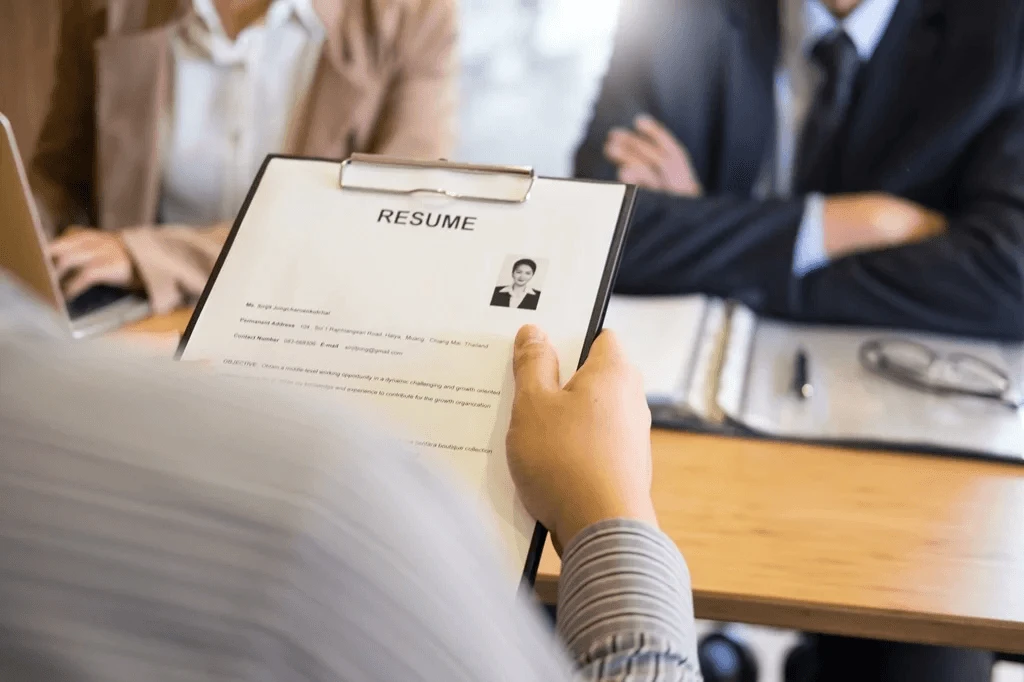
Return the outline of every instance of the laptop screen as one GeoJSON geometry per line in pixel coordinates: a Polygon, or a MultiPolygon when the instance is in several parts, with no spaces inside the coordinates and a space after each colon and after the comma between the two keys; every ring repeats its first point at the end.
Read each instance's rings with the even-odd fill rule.
{"type": "Polygon", "coordinates": [[[67,313],[48,254],[47,244],[32,197],[22,161],[16,145],[12,128],[7,118],[0,114],[0,267],[18,280],[32,292],[51,305],[64,317],[67,313]]]}

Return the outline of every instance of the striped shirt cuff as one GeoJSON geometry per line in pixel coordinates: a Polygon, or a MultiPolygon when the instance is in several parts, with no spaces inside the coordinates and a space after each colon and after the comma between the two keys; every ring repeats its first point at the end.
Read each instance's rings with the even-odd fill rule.
{"type": "Polygon", "coordinates": [[[610,520],[589,527],[574,538],[564,552],[558,599],[558,633],[579,667],[596,679],[619,675],[628,679],[697,679],[696,639],[690,579],[686,563],[672,541],[658,529],[646,523],[624,520],[610,520]],[[675,674],[648,676],[643,668],[658,670],[675,674]]]}

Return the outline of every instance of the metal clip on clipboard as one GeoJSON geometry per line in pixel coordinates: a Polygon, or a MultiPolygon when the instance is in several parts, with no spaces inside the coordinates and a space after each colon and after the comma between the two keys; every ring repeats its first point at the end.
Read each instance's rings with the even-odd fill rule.
{"type": "Polygon", "coordinates": [[[529,167],[464,164],[444,160],[434,161],[407,160],[369,154],[353,154],[341,164],[339,175],[339,188],[346,191],[366,192],[402,196],[428,195],[455,200],[503,204],[523,204],[528,201],[537,177],[534,169],[529,167]],[[394,171],[422,171],[422,173],[405,174],[404,180],[391,187],[386,186],[385,179],[394,180],[394,171]],[[442,176],[461,187],[457,190],[438,187],[442,176]],[[493,195],[488,194],[482,189],[501,190],[493,195]],[[511,185],[516,185],[513,192],[507,192],[511,185]],[[422,182],[429,182],[429,186],[422,186],[422,182]],[[376,180],[368,184],[365,179],[376,180]]]}

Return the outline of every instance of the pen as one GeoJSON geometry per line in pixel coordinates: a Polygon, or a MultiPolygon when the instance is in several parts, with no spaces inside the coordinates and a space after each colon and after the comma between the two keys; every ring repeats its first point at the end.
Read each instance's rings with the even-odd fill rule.
{"type": "Polygon", "coordinates": [[[811,398],[813,395],[813,387],[810,381],[807,355],[803,348],[797,351],[794,362],[793,389],[799,399],[804,400],[811,398]]]}

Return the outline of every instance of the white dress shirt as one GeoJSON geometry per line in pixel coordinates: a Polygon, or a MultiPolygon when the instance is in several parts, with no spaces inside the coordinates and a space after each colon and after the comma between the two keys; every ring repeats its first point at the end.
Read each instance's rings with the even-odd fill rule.
{"type": "Polygon", "coordinates": [[[309,0],[273,0],[263,20],[243,30],[233,42],[226,34],[212,0],[193,0],[195,13],[173,40],[174,74],[172,104],[164,120],[161,153],[162,179],[159,213],[161,223],[207,225],[233,219],[243,203],[252,181],[267,154],[283,152],[297,106],[306,95],[317,67],[326,31],[309,0]]]}
{"type": "MultiPolygon", "coordinates": [[[[864,0],[846,19],[839,20],[818,0],[781,0],[782,47],[775,82],[776,130],[775,154],[759,181],[758,194],[763,197],[791,197],[796,168],[796,155],[805,123],[823,75],[819,66],[813,62],[810,55],[816,44],[834,31],[843,30],[851,38],[863,62],[870,60],[887,29],[900,0],[864,0]]],[[[800,276],[829,263],[824,246],[824,195],[812,194],[807,197],[804,218],[796,244],[793,267],[794,274],[800,276]]]]}

